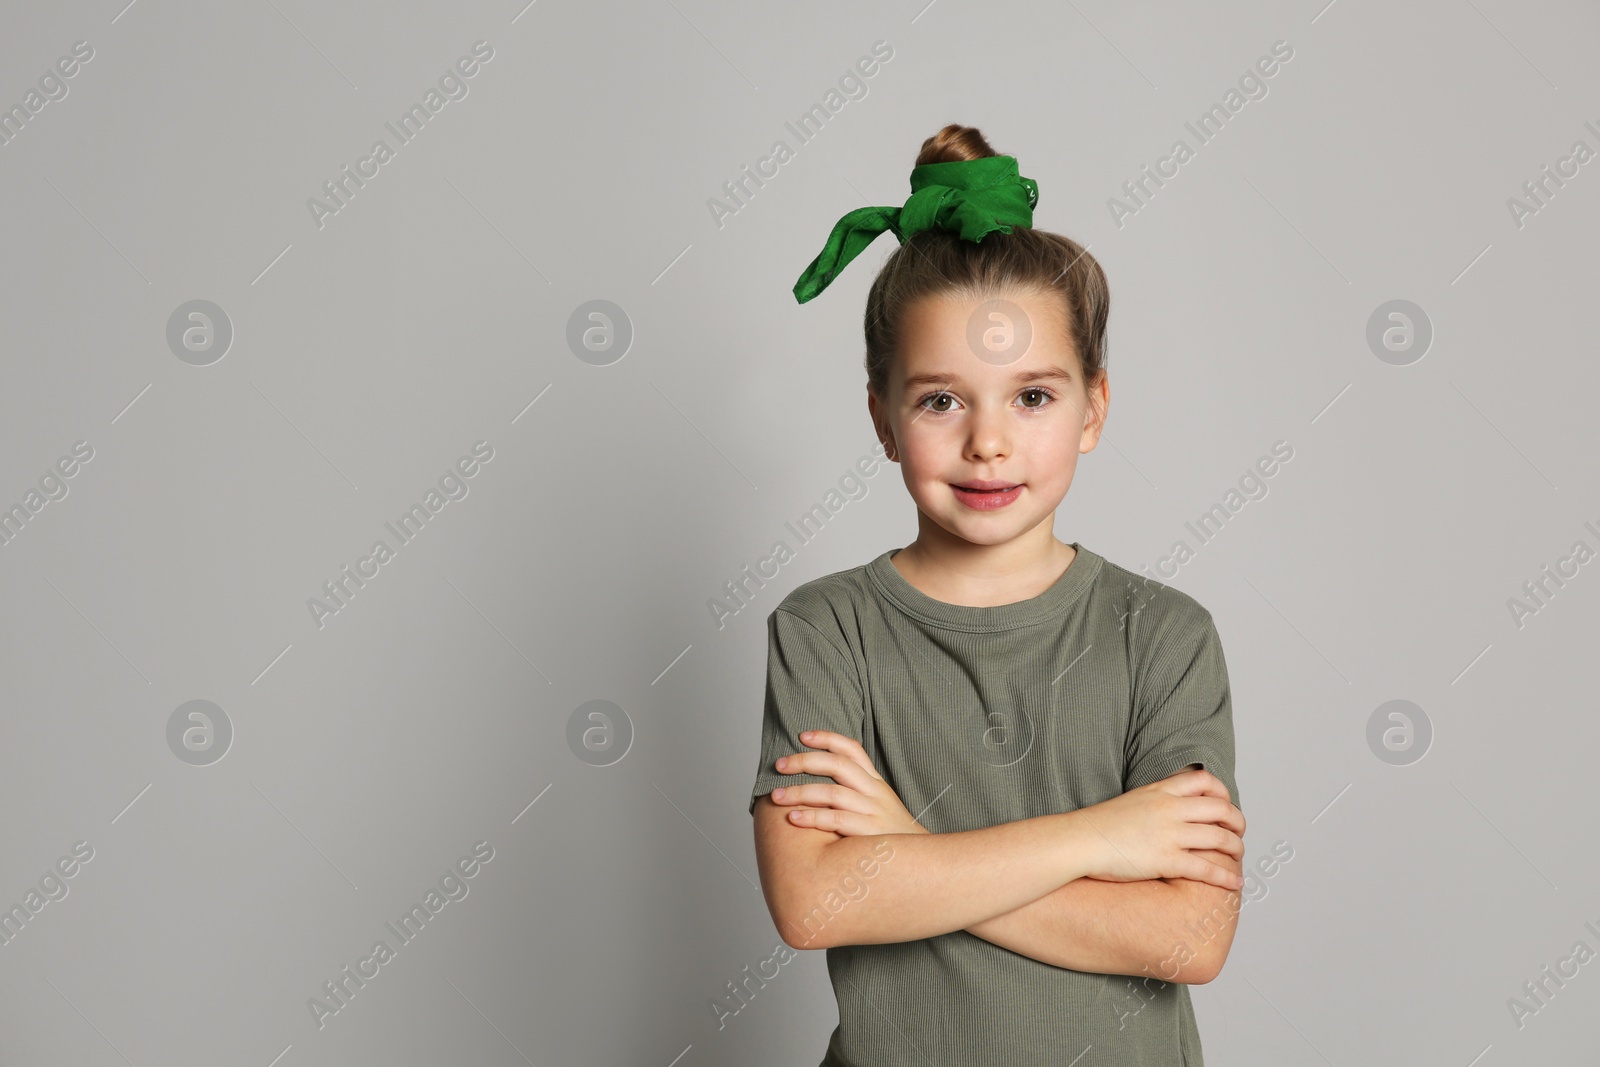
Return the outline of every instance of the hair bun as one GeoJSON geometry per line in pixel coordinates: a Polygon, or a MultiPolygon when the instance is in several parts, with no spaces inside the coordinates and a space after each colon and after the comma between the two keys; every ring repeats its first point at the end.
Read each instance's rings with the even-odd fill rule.
{"type": "Polygon", "coordinates": [[[946,162],[959,162],[994,156],[998,154],[976,127],[949,124],[924,141],[914,166],[946,162]]]}

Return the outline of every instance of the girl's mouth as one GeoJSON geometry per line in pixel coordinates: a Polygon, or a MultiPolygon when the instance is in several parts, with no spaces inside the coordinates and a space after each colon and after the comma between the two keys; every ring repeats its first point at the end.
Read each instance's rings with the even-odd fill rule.
{"type": "Polygon", "coordinates": [[[969,507],[979,510],[993,510],[1007,506],[1018,498],[1024,486],[1019,484],[1008,488],[984,490],[964,488],[960,486],[952,486],[956,493],[957,499],[969,507]]]}

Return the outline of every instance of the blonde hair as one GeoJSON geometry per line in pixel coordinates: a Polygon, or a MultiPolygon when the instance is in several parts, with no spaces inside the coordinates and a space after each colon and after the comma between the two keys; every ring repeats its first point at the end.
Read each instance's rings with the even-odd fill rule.
{"type": "MultiPolygon", "coordinates": [[[[863,319],[866,351],[864,362],[870,390],[880,397],[886,396],[889,372],[905,310],[921,298],[952,293],[976,299],[1011,290],[1051,296],[1059,301],[1070,342],[1080,361],[1084,388],[1089,388],[1103,372],[1106,323],[1109,315],[1109,289],[1102,267],[1077,242],[1060,234],[1015,225],[1010,234],[992,232],[975,244],[948,230],[936,228],[913,234],[885,260],[869,290],[863,319]]],[[[977,128],[950,124],[925,141],[914,165],[974,159],[998,155],[977,128]]]]}

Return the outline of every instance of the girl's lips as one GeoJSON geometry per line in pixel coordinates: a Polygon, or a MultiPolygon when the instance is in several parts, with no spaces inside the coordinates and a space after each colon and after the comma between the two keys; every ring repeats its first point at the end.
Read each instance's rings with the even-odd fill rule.
{"type": "Polygon", "coordinates": [[[1017,485],[1005,490],[974,490],[953,486],[957,499],[967,506],[976,510],[993,510],[1005,507],[1014,502],[1024,489],[1024,485],[1017,485]]]}

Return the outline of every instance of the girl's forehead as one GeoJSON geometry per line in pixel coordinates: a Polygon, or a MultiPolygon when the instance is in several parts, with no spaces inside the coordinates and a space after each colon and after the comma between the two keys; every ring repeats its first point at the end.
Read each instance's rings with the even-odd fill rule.
{"type": "Polygon", "coordinates": [[[898,330],[898,344],[891,377],[908,389],[928,384],[975,387],[1007,387],[1025,380],[1051,380],[1061,386],[1078,381],[1080,365],[1068,336],[1065,318],[1057,302],[1028,293],[970,297],[954,293],[921,300],[908,307],[898,330]]]}

